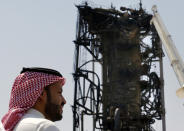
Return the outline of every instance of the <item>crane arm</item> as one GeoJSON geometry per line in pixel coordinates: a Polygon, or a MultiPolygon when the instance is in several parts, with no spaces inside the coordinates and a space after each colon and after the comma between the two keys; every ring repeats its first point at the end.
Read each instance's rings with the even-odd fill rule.
{"type": "Polygon", "coordinates": [[[163,45],[170,61],[172,67],[175,73],[181,87],[176,92],[177,96],[181,98],[184,98],[184,64],[181,57],[180,56],[170,35],[161,19],[161,18],[157,10],[157,8],[155,4],[152,8],[153,14],[154,14],[150,23],[154,25],[157,31],[163,45]]]}

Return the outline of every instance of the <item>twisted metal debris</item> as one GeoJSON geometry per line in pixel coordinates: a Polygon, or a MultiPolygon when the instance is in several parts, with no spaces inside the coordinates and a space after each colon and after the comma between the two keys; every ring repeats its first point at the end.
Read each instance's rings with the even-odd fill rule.
{"type": "Polygon", "coordinates": [[[146,13],[141,6],[139,10],[122,7],[121,6],[120,11],[113,8],[109,9],[93,8],[86,4],[77,6],[79,12],[77,26],[77,33],[75,42],[75,64],[74,69],[75,71],[73,75],[75,82],[74,102],[73,109],[73,117],[74,122],[73,131],[84,131],[85,121],[85,116],[92,116],[93,120],[93,130],[114,131],[152,131],[154,130],[151,125],[157,120],[162,120],[162,116],[165,116],[162,92],[161,88],[163,88],[162,65],[162,61],[163,53],[160,44],[159,45],[160,40],[156,32],[154,27],[150,25],[150,21],[153,15],[146,13]]]}

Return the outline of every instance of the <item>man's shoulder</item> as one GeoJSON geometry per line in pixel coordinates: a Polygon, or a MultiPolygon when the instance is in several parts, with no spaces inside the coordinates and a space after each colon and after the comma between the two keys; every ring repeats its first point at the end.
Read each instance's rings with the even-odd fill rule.
{"type": "Polygon", "coordinates": [[[50,131],[48,130],[52,131],[50,130],[55,131],[59,131],[59,130],[56,126],[54,122],[51,121],[44,118],[27,117],[23,117],[16,126],[14,130],[15,131],[20,131],[24,130],[29,131],[35,131],[33,130],[40,131],[50,131]]]}
{"type": "Polygon", "coordinates": [[[3,126],[1,122],[0,123],[0,131],[5,131],[3,126]]]}
{"type": "Polygon", "coordinates": [[[55,123],[49,120],[44,118],[40,118],[28,117],[24,118],[26,117],[23,117],[18,124],[25,123],[23,124],[28,124],[37,125],[42,124],[55,125],[55,123]]]}

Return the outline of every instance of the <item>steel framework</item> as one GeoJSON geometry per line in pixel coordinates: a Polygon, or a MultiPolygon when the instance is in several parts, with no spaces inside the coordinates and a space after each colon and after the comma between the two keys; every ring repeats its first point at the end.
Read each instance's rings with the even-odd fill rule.
{"type": "Polygon", "coordinates": [[[141,7],[137,10],[124,7],[120,7],[120,11],[113,9],[92,8],[86,4],[77,6],[78,9],[77,32],[75,43],[75,59],[73,76],[75,83],[74,94],[73,117],[73,131],[84,131],[86,127],[88,130],[119,131],[152,131],[154,130],[151,125],[155,123],[155,120],[162,120],[163,131],[165,129],[164,88],[163,83],[163,67],[162,62],[163,52],[159,42],[160,40],[154,27],[150,25],[150,21],[153,15],[147,13],[141,7]],[[89,129],[87,116],[90,117],[93,129],[89,129]]]}

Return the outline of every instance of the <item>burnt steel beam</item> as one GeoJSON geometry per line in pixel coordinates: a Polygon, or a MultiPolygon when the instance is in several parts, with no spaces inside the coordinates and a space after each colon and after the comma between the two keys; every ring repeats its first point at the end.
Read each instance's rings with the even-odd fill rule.
{"type": "MultiPolygon", "coordinates": [[[[151,126],[156,120],[160,120],[163,113],[163,94],[162,84],[161,86],[160,80],[162,80],[162,66],[155,66],[160,64],[162,55],[159,55],[161,51],[159,45],[159,38],[154,28],[150,24],[151,14],[146,13],[141,6],[139,10],[122,7],[120,12],[114,9],[110,9],[92,8],[86,4],[81,6],[77,6],[79,13],[78,25],[79,27],[77,38],[74,42],[79,48],[81,47],[91,55],[93,60],[88,60],[79,66],[77,66],[74,75],[77,80],[75,82],[77,91],[75,93],[79,92],[80,94],[75,96],[74,102],[79,115],[83,115],[81,113],[82,109],[90,112],[86,115],[97,114],[93,126],[97,129],[96,123],[99,122],[100,127],[103,131],[114,131],[114,129],[129,130],[136,130],[134,131],[145,130],[151,131],[153,130],[151,126]],[[83,66],[92,63],[94,68],[94,62],[103,63],[102,65],[103,78],[99,79],[97,72],[90,71],[90,69],[82,70],[83,66]],[[148,45],[142,41],[148,36],[150,37],[151,45],[148,45]],[[160,73],[151,72],[153,68],[157,68],[160,73]],[[103,106],[102,113],[101,115],[99,105],[103,106]],[[102,58],[98,59],[98,53],[101,53],[102,58]],[[89,86],[85,85],[85,81],[90,82],[89,86]],[[94,75],[97,79],[97,85],[94,81],[94,75]],[[83,87],[80,82],[81,82],[80,78],[83,78],[83,87]],[[93,78],[88,76],[89,73],[93,74],[93,78]],[[114,119],[117,114],[119,114],[118,119],[114,119]],[[86,105],[87,100],[89,100],[90,104],[86,105]],[[119,113],[114,113],[118,108],[119,113]],[[94,49],[100,50],[94,53],[94,49]],[[116,128],[119,124],[121,127],[116,128]],[[102,87],[99,83],[103,83],[102,87]],[[100,124],[101,119],[103,124],[100,124]],[[112,124],[115,123],[116,127],[112,124]],[[96,110],[93,110],[95,106],[96,110]],[[116,122],[122,123],[118,124],[116,122]]],[[[79,57],[75,59],[79,62],[79,57]]],[[[83,119],[81,119],[83,128],[83,119]]],[[[80,55],[81,59],[84,56],[80,55]]]]}

